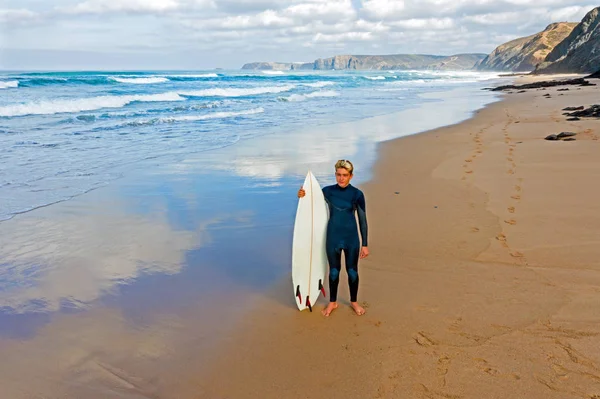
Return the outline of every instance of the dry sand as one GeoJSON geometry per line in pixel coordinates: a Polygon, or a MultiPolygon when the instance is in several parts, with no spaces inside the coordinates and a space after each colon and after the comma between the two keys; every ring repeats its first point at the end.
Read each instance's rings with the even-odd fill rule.
{"type": "Polygon", "coordinates": [[[600,96],[600,86],[580,88],[571,85],[568,91],[556,91],[562,87],[508,94],[503,101],[490,105],[463,123],[383,143],[374,172],[375,179],[362,187],[367,197],[371,256],[359,265],[361,284],[359,296],[367,308],[367,315],[357,318],[348,307],[346,279],[341,280],[342,306],[330,317],[295,310],[289,282],[285,282],[260,303],[260,310],[249,315],[238,333],[227,338],[210,371],[173,387],[180,394],[171,397],[224,398],[546,398],[600,398],[600,196],[600,121],[595,119],[567,122],[562,107],[594,104],[600,96]],[[577,132],[576,141],[545,141],[544,136],[565,131],[577,132]]]}

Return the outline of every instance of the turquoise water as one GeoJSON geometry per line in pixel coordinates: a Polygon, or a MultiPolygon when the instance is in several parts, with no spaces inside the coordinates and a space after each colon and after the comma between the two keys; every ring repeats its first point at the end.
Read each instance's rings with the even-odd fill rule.
{"type": "Polygon", "coordinates": [[[167,163],[194,153],[205,152],[233,145],[254,137],[311,126],[356,120],[397,111],[423,103],[422,93],[447,90],[454,87],[480,87],[496,75],[465,72],[444,72],[400,71],[299,73],[239,71],[159,72],[129,72],[72,72],[0,73],[0,86],[0,220],[10,219],[15,215],[80,195],[123,176],[128,169],[142,161],[152,159],[167,163]]]}

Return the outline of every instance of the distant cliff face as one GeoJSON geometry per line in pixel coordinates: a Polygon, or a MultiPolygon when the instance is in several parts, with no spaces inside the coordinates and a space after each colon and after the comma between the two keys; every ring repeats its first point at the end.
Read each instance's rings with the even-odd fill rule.
{"type": "Polygon", "coordinates": [[[241,69],[248,70],[282,70],[280,71],[288,70],[309,69],[313,69],[313,63],[291,63],[269,62],[255,62],[253,63],[248,63],[243,65],[241,69]]]}
{"type": "Polygon", "coordinates": [[[319,70],[397,70],[417,69],[438,70],[463,70],[473,68],[475,64],[486,56],[483,54],[462,54],[450,56],[422,55],[399,54],[397,55],[341,55],[323,59],[319,59],[314,62],[314,69],[319,70]]]}
{"type": "Polygon", "coordinates": [[[586,73],[598,71],[600,68],[600,19],[599,15],[600,11],[600,7],[596,7],[587,14],[583,19],[562,42],[553,49],[546,58],[544,63],[539,66],[535,73],[586,73]]]}
{"type": "Polygon", "coordinates": [[[245,64],[241,69],[280,70],[401,70],[416,69],[439,70],[467,70],[471,69],[485,57],[485,54],[460,54],[449,56],[423,55],[397,54],[399,55],[340,55],[323,59],[318,59],[312,63],[298,63],[292,64],[268,62],[260,62],[245,64]]]}
{"type": "Polygon", "coordinates": [[[537,65],[543,62],[553,49],[563,41],[573,30],[577,25],[577,23],[563,23],[551,23],[544,31],[527,37],[516,39],[507,43],[500,45],[475,68],[479,70],[510,71],[518,72],[533,71],[537,65]]]}

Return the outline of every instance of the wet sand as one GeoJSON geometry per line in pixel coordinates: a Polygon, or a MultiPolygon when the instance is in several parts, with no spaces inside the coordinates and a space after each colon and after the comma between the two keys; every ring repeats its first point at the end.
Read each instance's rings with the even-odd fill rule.
{"type": "MultiPolygon", "coordinates": [[[[328,317],[295,310],[289,281],[284,281],[266,298],[259,298],[256,310],[249,314],[236,333],[227,337],[208,371],[177,387],[180,397],[211,398],[557,398],[600,398],[600,209],[600,162],[599,119],[567,122],[562,107],[595,104],[600,88],[570,86],[568,91],[558,91],[561,87],[507,94],[502,102],[491,104],[463,123],[383,143],[370,183],[360,185],[367,197],[371,256],[360,264],[360,299],[368,310],[363,317],[354,316],[348,305],[348,292],[344,272],[340,286],[341,307],[328,317]],[[546,141],[543,137],[565,131],[578,133],[575,141],[546,141]]],[[[317,311],[326,304],[320,299],[317,311]]]]}

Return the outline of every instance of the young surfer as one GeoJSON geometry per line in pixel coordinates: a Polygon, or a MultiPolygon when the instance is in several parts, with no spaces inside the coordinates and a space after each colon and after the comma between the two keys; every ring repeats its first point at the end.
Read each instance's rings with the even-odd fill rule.
{"type": "MultiPolygon", "coordinates": [[[[365,198],[363,192],[350,184],[353,174],[353,164],[347,160],[339,160],[335,165],[335,175],[337,184],[324,187],[322,191],[328,206],[330,215],[327,227],[326,242],[326,252],[329,265],[329,279],[330,303],[322,312],[324,316],[329,316],[337,307],[337,293],[341,268],[341,253],[344,252],[350,292],[351,306],[357,315],[363,315],[366,311],[357,302],[358,287],[359,283],[358,266],[359,258],[366,258],[369,254],[367,236],[367,224],[365,198]],[[358,216],[358,224],[360,228],[361,241],[359,241],[355,212],[358,216]]],[[[297,194],[300,199],[305,196],[305,190],[301,187],[297,194]]]]}

